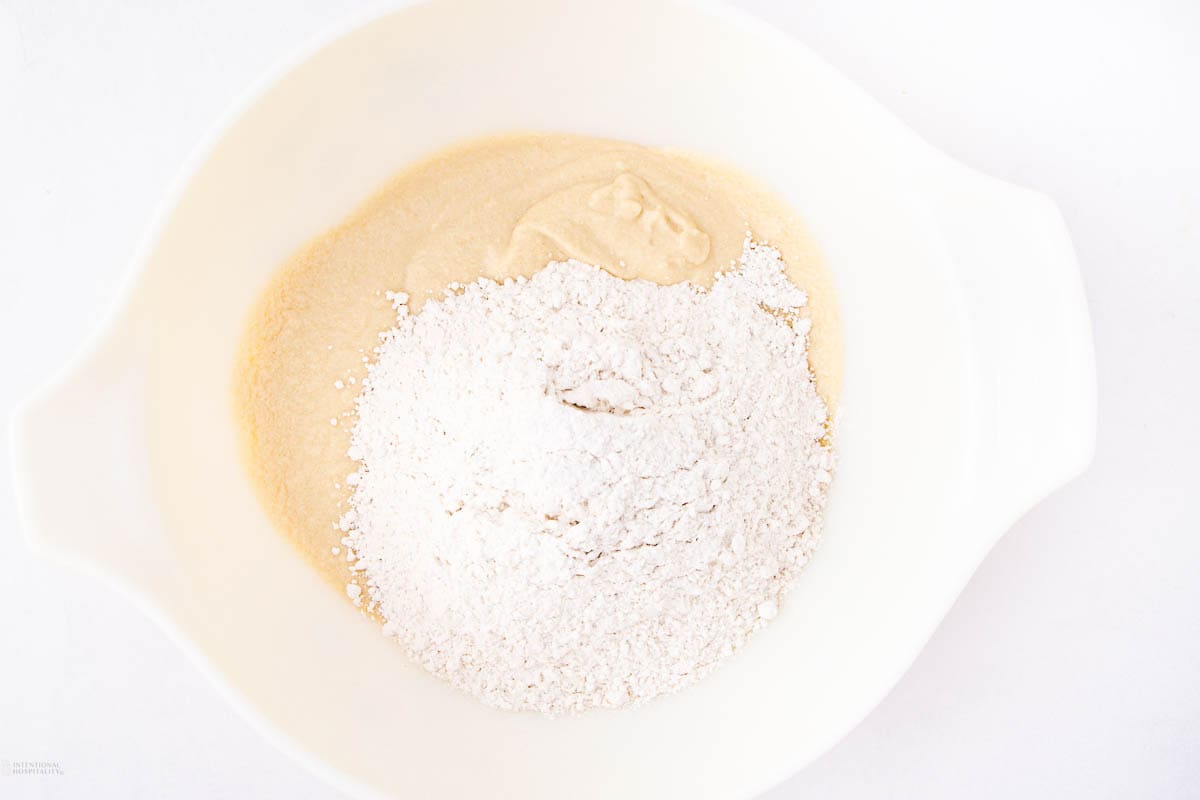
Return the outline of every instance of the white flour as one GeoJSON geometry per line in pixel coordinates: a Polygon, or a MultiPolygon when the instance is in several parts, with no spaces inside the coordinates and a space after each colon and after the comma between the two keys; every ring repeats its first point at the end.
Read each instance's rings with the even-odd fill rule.
{"type": "Polygon", "coordinates": [[[350,455],[362,465],[352,477],[352,509],[341,521],[355,569],[365,577],[347,591],[387,620],[385,628],[425,668],[494,706],[554,713],[638,703],[694,682],[777,614],[780,598],[816,544],[833,455],[822,445],[827,411],[815,391],[804,350],[809,323],[796,315],[806,296],[787,281],[777,251],[748,242],[738,269],[718,278],[711,290],[622,280],[579,262],[552,263],[529,280],[475,283],[411,316],[404,296],[396,296],[397,327],[385,335],[359,399],[350,455]]]}

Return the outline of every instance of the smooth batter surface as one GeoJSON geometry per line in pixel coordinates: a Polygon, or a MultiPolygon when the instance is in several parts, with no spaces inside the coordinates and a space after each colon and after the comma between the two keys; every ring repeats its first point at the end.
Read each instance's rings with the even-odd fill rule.
{"type": "Polygon", "coordinates": [[[359,383],[380,333],[393,327],[395,314],[385,292],[407,291],[413,310],[452,284],[533,274],[551,261],[572,258],[602,267],[621,278],[641,278],[664,284],[686,280],[705,286],[740,257],[746,233],[777,248],[788,264],[788,278],[809,293],[810,361],[821,395],[835,409],[841,382],[841,353],[837,312],[830,279],[797,218],[775,195],[738,173],[693,156],[616,141],[561,135],[515,135],[472,141],[440,152],[404,170],[339,226],[304,247],[282,266],[252,312],[235,381],[236,410],[244,428],[247,463],[269,515],[306,556],[340,587],[349,574],[335,524],[350,493],[345,479],[356,467],[346,455],[359,383]]]}

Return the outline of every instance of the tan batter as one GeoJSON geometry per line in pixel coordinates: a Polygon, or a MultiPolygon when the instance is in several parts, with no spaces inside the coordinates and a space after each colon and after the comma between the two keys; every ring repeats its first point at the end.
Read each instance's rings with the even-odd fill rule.
{"type": "Polygon", "coordinates": [[[469,142],[444,150],[406,169],[341,224],[299,251],[281,268],[253,310],[235,383],[236,408],[244,427],[247,462],[269,515],[303,553],[337,585],[345,585],[348,572],[335,524],[350,494],[344,479],[356,468],[347,456],[355,395],[379,334],[392,327],[396,316],[384,292],[407,291],[414,309],[452,283],[532,274],[552,260],[572,258],[602,267],[621,278],[642,278],[665,284],[686,280],[705,286],[740,257],[746,232],[778,248],[789,266],[788,277],[809,293],[811,320],[810,362],[821,394],[833,408],[842,383],[839,323],[830,279],[796,216],[773,194],[734,171],[693,156],[616,141],[564,135],[512,135],[469,142]]]}

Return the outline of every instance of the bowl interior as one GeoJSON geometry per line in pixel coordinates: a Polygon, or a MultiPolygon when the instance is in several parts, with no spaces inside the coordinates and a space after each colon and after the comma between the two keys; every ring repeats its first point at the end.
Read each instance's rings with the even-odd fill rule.
{"type": "Polygon", "coordinates": [[[156,336],[148,392],[150,448],[164,524],[183,577],[170,600],[178,624],[249,711],[320,768],[352,784],[406,797],[737,797],[763,789],[819,754],[876,703],[916,654],[971,566],[960,562],[955,499],[965,494],[972,426],[963,307],[940,242],[902,168],[908,135],[803,48],[739,16],[667,0],[594,3],[442,1],[398,11],[352,30],[285,74],[234,123],[197,170],[151,252],[138,294],[156,336]],[[250,306],[272,272],[292,250],[339,220],[395,170],[428,152],[464,137],[517,130],[567,131],[677,147],[719,157],[770,184],[804,216],[835,277],[845,326],[846,377],[839,443],[840,461],[822,546],[773,624],[705,682],[640,709],[553,720],[491,710],[427,677],[322,581],[269,525],[247,484],[238,457],[230,393],[236,347],[250,306]]]}

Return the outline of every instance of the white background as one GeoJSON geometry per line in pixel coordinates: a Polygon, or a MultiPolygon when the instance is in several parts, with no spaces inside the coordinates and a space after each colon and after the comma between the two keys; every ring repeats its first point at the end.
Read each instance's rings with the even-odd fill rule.
{"type": "MultiPolygon", "coordinates": [[[[840,745],[768,798],[1200,797],[1200,224],[1200,3],[1168,0],[841,0],[744,0],[738,4],[793,33],[866,88],[926,138],[972,166],[1051,194],[1064,209],[1082,264],[1095,327],[1101,405],[1097,461],[1085,476],[1031,512],[996,547],[910,672],[881,706],[840,745]]],[[[366,3],[305,0],[158,2],[0,0],[0,411],[4,412],[64,361],[101,318],[152,211],[184,157],[218,115],[258,73],[366,3]]],[[[6,460],[0,466],[0,759],[59,761],[65,777],[0,777],[0,798],[339,797],[261,740],[131,602],[93,580],[29,556],[17,527],[6,460]]]]}

